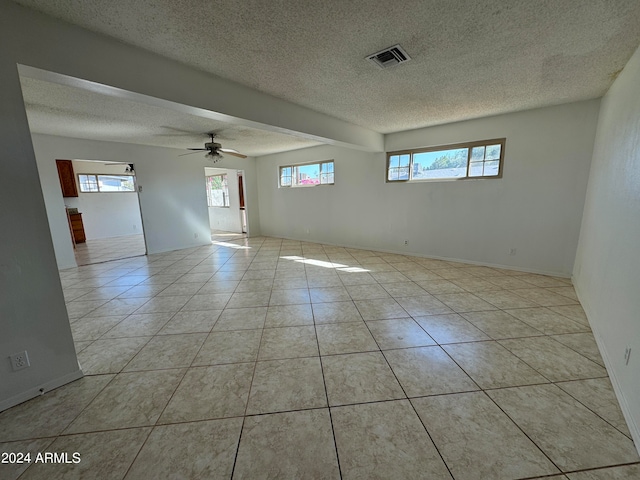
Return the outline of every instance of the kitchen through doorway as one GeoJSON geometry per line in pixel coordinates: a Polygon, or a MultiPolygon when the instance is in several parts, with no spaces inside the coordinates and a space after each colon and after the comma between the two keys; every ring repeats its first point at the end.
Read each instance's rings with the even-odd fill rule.
{"type": "Polygon", "coordinates": [[[137,188],[134,164],[125,162],[85,160],[71,160],[73,179],[77,186],[77,196],[64,196],[76,261],[79,266],[140,256],[147,253],[141,212],[137,188]]]}

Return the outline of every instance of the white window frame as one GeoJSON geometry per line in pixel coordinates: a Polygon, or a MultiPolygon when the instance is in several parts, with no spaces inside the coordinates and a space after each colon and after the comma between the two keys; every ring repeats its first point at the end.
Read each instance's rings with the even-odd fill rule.
{"type": "MultiPolygon", "coordinates": [[[[385,173],[385,177],[386,183],[407,183],[432,182],[458,180],[492,179],[501,178],[503,175],[506,138],[493,139],[477,141],[423,148],[388,152],[385,173]],[[415,154],[431,152],[445,151],[468,148],[467,157],[466,173],[465,176],[456,177],[424,178],[414,179],[414,166],[413,162],[415,154]],[[484,169],[484,163],[490,161],[497,161],[493,159],[488,160],[484,158],[479,161],[472,161],[472,152],[475,147],[486,147],[500,144],[500,155],[498,161],[498,175],[476,176],[470,175],[470,171],[473,162],[475,165],[482,163],[484,169]],[[395,166],[391,166],[391,158],[400,156],[409,156],[409,164],[405,167],[395,166]],[[399,170],[404,168],[408,169],[408,178],[404,179],[390,179],[390,170],[399,170]]],[[[486,156],[486,148],[484,151],[486,156]]]]}
{"type": "Polygon", "coordinates": [[[303,163],[285,165],[279,166],[278,173],[278,182],[279,188],[304,188],[331,185],[335,185],[335,162],[332,158],[331,160],[326,160],[303,163]],[[318,165],[318,173],[319,183],[315,184],[306,184],[300,183],[296,178],[295,172],[298,167],[310,166],[311,165],[318,165]],[[288,168],[290,175],[283,175],[283,171],[286,171],[288,168]],[[283,179],[288,178],[289,182],[283,184],[283,179]]]}
{"type": "Polygon", "coordinates": [[[117,174],[111,174],[105,173],[101,174],[89,173],[78,173],[77,176],[78,185],[79,189],[79,193],[136,193],[136,180],[135,175],[130,175],[121,173],[117,174]],[[110,177],[131,177],[133,184],[133,190],[123,190],[101,191],[100,188],[100,182],[99,177],[103,176],[110,177]],[[83,190],[83,183],[80,179],[81,176],[94,177],[95,183],[97,190],[83,190]]]}

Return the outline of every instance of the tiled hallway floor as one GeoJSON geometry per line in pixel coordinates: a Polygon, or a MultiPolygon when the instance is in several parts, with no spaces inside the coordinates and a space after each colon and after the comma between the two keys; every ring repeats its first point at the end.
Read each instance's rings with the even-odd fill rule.
{"type": "Polygon", "coordinates": [[[240,240],[244,240],[248,237],[246,233],[242,233],[232,232],[220,230],[211,230],[211,238],[214,243],[219,242],[223,243],[226,242],[240,240]]]}
{"type": "Polygon", "coordinates": [[[77,244],[74,253],[78,265],[86,265],[134,257],[146,254],[146,249],[144,235],[140,234],[91,240],[77,244]]]}
{"type": "Polygon", "coordinates": [[[84,378],[0,414],[0,450],[16,452],[79,452],[80,464],[0,466],[1,479],[98,479],[229,478],[496,479],[537,478],[592,480],[640,478],[640,461],[623,419],[584,313],[568,280],[464,264],[269,238],[257,238],[65,270],[61,275],[84,378]]]}

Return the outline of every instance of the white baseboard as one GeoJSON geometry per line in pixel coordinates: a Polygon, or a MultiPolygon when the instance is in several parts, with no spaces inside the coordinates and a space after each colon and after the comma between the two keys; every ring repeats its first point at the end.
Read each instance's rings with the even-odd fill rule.
{"type": "Polygon", "coordinates": [[[31,399],[44,394],[59,387],[79,379],[83,377],[84,375],[81,369],[78,370],[35,387],[0,402],[0,412],[31,399]]]}
{"type": "Polygon", "coordinates": [[[637,450],[640,456],[640,426],[634,417],[632,416],[630,408],[619,381],[618,380],[609,354],[606,349],[598,328],[588,319],[592,318],[592,310],[589,304],[581,294],[579,286],[574,283],[574,288],[588,320],[594,335],[595,340],[603,360],[613,388],[634,443],[637,450]]]}

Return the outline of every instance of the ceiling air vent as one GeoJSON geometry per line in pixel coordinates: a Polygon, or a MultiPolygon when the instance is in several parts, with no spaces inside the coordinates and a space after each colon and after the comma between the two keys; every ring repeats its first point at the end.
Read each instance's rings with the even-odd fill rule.
{"type": "Polygon", "coordinates": [[[386,68],[412,60],[409,56],[402,48],[399,44],[365,57],[380,68],[386,68]]]}

